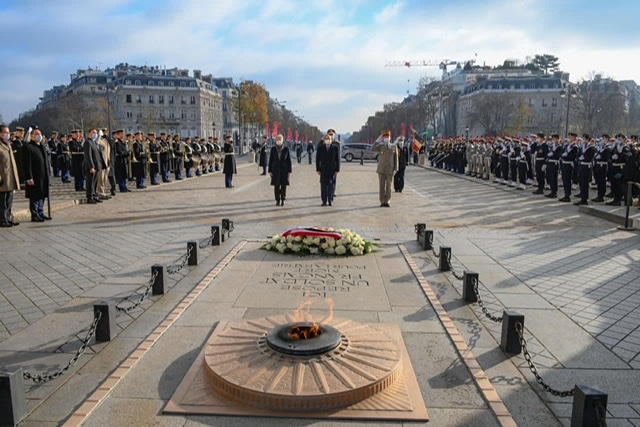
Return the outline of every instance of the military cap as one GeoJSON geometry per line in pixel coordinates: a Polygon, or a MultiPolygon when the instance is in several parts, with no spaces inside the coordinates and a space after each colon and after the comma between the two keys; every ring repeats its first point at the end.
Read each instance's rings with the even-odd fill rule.
{"type": "Polygon", "coordinates": [[[100,129],[101,130],[105,133],[109,130],[105,127],[100,129]]]}
{"type": "Polygon", "coordinates": [[[616,136],[616,137],[622,139],[626,139],[626,136],[624,134],[620,133],[617,135],[616,136]]]}
{"type": "Polygon", "coordinates": [[[50,133],[53,135],[57,135],[60,133],[56,130],[54,130],[50,133]]]}
{"type": "Polygon", "coordinates": [[[154,136],[155,138],[155,133],[154,132],[150,132],[146,135],[149,136],[154,136]]]}
{"type": "Polygon", "coordinates": [[[330,133],[334,133],[335,135],[336,131],[335,130],[330,128],[327,132],[328,134],[330,133]]]}
{"type": "Polygon", "coordinates": [[[161,132],[160,135],[163,136],[161,135],[166,135],[166,132],[161,132]]]}
{"type": "Polygon", "coordinates": [[[573,132],[569,132],[568,135],[573,137],[577,137],[578,136],[577,133],[573,132]]]}
{"type": "Polygon", "coordinates": [[[224,136],[224,139],[231,138],[231,135],[228,134],[224,136]]]}
{"type": "Polygon", "coordinates": [[[389,130],[383,130],[381,134],[383,135],[381,136],[391,136],[391,131],[389,130]]]}
{"type": "MultiPolygon", "coordinates": [[[[217,137],[212,138],[215,140],[213,141],[217,141],[220,139],[217,137]]],[[[266,138],[265,136],[264,138],[266,138]]]]}
{"type": "Polygon", "coordinates": [[[136,131],[134,134],[134,136],[141,135],[144,133],[141,131],[136,131]]]}
{"type": "Polygon", "coordinates": [[[542,138],[546,137],[545,136],[545,134],[543,133],[537,133],[536,136],[542,138]]]}
{"type": "Polygon", "coordinates": [[[630,138],[631,139],[635,141],[637,141],[639,139],[638,135],[631,135],[630,138]]]}
{"type": "Polygon", "coordinates": [[[79,133],[82,132],[78,129],[75,129],[71,130],[72,135],[73,134],[75,133],[79,133]]]}
{"type": "Polygon", "coordinates": [[[15,128],[15,131],[23,131],[26,130],[22,127],[19,127],[19,126],[15,128]]]}
{"type": "Polygon", "coordinates": [[[611,138],[610,137],[608,134],[604,134],[603,133],[602,138],[607,139],[611,138]]]}
{"type": "Polygon", "coordinates": [[[123,129],[118,129],[114,132],[119,133],[123,133],[126,131],[123,129]]]}
{"type": "Polygon", "coordinates": [[[586,139],[590,139],[590,135],[586,133],[581,136],[586,139]]]}
{"type": "Polygon", "coordinates": [[[128,133],[124,136],[129,137],[134,136],[130,133],[128,133]]]}
{"type": "Polygon", "coordinates": [[[558,139],[560,138],[559,134],[555,133],[550,136],[553,138],[558,139]]]}

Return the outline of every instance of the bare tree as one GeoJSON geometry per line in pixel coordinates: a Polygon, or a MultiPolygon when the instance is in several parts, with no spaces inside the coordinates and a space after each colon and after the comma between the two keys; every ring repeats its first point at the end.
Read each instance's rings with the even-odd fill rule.
{"type": "Polygon", "coordinates": [[[467,119],[472,126],[480,125],[489,134],[497,134],[507,131],[513,121],[518,103],[518,99],[514,96],[501,93],[497,94],[483,94],[477,95],[468,114],[467,119]]]}
{"type": "Polygon", "coordinates": [[[578,83],[577,88],[578,95],[573,104],[575,113],[582,130],[592,135],[604,132],[614,132],[620,128],[624,122],[625,110],[625,98],[623,90],[619,82],[592,71],[587,77],[578,83]]]}

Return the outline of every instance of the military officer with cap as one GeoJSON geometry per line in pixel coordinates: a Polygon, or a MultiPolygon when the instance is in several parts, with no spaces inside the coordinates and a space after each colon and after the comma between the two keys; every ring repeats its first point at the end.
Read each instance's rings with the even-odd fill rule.
{"type": "Polygon", "coordinates": [[[56,152],[58,153],[57,163],[59,167],[60,171],[60,176],[63,183],[70,183],[71,156],[71,151],[68,142],[68,136],[64,134],[60,135],[60,140],[57,146],[56,152]]]}
{"type": "Polygon", "coordinates": [[[159,185],[158,179],[158,175],[160,170],[160,146],[156,140],[155,132],[149,132],[147,135],[148,142],[149,156],[148,163],[149,161],[149,176],[151,185],[159,185]]]}
{"type": "Polygon", "coordinates": [[[173,158],[174,166],[173,164],[174,174],[175,180],[182,180],[182,170],[184,159],[185,152],[184,144],[180,139],[179,135],[175,134],[173,138],[172,148],[173,158]]]}
{"type": "Polygon", "coordinates": [[[225,188],[233,188],[233,175],[237,173],[235,157],[234,153],[234,149],[231,135],[224,136],[225,142],[223,149],[224,156],[223,172],[225,176],[225,188]]]}
{"type": "Polygon", "coordinates": [[[596,183],[597,191],[597,196],[590,200],[597,203],[604,202],[604,198],[606,193],[606,185],[608,173],[608,165],[611,151],[610,142],[610,138],[608,134],[604,134],[598,142],[596,146],[596,152],[593,169],[594,179],[596,183]]]}
{"type": "Polygon", "coordinates": [[[549,194],[544,196],[548,198],[557,198],[559,165],[563,150],[563,146],[560,143],[558,134],[551,134],[551,145],[547,154],[547,160],[546,179],[551,191],[549,194]]]}
{"type": "Polygon", "coordinates": [[[611,151],[610,166],[609,164],[610,169],[611,187],[614,199],[606,204],[612,206],[620,206],[623,198],[624,197],[622,181],[623,175],[623,171],[627,158],[630,154],[630,151],[624,142],[626,138],[624,134],[619,133],[615,137],[615,143],[611,151]]]}
{"type": "Polygon", "coordinates": [[[85,180],[83,167],[84,155],[83,141],[81,138],[81,131],[77,129],[71,130],[71,140],[69,141],[69,145],[71,153],[71,174],[74,178],[75,188],[76,191],[85,191],[85,180]]]}
{"type": "Polygon", "coordinates": [[[160,151],[159,158],[160,156],[159,164],[160,174],[163,182],[167,183],[170,182],[170,171],[171,149],[170,145],[168,141],[166,132],[160,132],[160,139],[158,143],[160,151]]]}
{"type": "Polygon", "coordinates": [[[60,177],[60,170],[58,162],[58,142],[59,144],[58,138],[59,132],[55,130],[51,132],[51,137],[47,140],[47,144],[50,156],[51,164],[51,168],[53,172],[53,177],[60,177]]]}
{"type": "Polygon", "coordinates": [[[592,163],[596,153],[595,146],[595,139],[591,139],[585,142],[584,148],[578,158],[579,164],[578,178],[580,189],[580,200],[573,204],[578,205],[588,205],[589,187],[592,177],[592,163]]]}
{"type": "Polygon", "coordinates": [[[14,156],[17,166],[20,184],[24,186],[25,183],[24,176],[22,156],[22,150],[23,146],[27,144],[28,141],[23,141],[25,131],[23,127],[15,127],[14,135],[11,141],[11,145],[14,156]]]}
{"type": "Polygon", "coordinates": [[[546,164],[547,156],[549,152],[549,148],[547,143],[545,139],[545,133],[537,133],[537,142],[535,156],[535,169],[537,184],[537,189],[532,193],[535,194],[540,195],[544,194],[546,164]]]}
{"type": "Polygon", "coordinates": [[[130,167],[130,159],[131,153],[128,145],[124,138],[125,138],[125,133],[124,129],[117,129],[114,134],[115,146],[115,159],[114,166],[115,178],[118,184],[119,191],[123,193],[130,192],[127,186],[130,167]]]}
{"type": "Polygon", "coordinates": [[[569,140],[564,143],[561,159],[561,169],[563,188],[564,196],[558,200],[566,203],[571,201],[572,185],[573,173],[574,175],[575,161],[578,159],[579,149],[576,143],[569,140]]]}
{"type": "Polygon", "coordinates": [[[143,142],[143,134],[141,131],[137,131],[134,135],[133,152],[133,167],[132,173],[136,180],[136,189],[144,189],[146,188],[145,184],[146,170],[148,158],[143,142]]]}

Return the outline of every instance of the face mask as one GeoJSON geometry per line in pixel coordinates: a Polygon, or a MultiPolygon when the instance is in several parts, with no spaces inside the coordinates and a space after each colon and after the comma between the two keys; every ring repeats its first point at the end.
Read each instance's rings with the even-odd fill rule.
{"type": "Polygon", "coordinates": [[[390,142],[390,138],[386,137],[384,139],[383,137],[383,142],[385,142],[387,144],[391,143],[390,142]]]}
{"type": "Polygon", "coordinates": [[[324,139],[324,144],[328,146],[329,145],[331,144],[331,140],[330,139],[326,139],[325,141],[324,139]]]}
{"type": "Polygon", "coordinates": [[[403,147],[405,142],[402,140],[401,139],[398,143],[399,146],[402,147],[403,147]]]}
{"type": "Polygon", "coordinates": [[[5,142],[9,142],[10,138],[10,134],[8,133],[6,133],[2,135],[2,137],[5,142]]]}
{"type": "Polygon", "coordinates": [[[40,143],[42,140],[42,135],[37,135],[34,140],[36,143],[40,143]]]}
{"type": "Polygon", "coordinates": [[[330,140],[333,141],[334,141],[335,137],[334,135],[330,134],[329,137],[330,135],[330,140]]]}
{"type": "Polygon", "coordinates": [[[281,140],[276,140],[276,145],[281,146],[283,145],[283,141],[281,140]]]}

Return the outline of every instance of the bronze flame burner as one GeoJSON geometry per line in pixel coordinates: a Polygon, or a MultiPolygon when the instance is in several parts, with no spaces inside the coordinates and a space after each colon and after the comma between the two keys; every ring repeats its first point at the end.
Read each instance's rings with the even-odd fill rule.
{"type": "Polygon", "coordinates": [[[274,327],[267,333],[266,340],[268,346],[272,349],[280,353],[295,356],[310,356],[322,354],[331,351],[340,345],[341,341],[341,334],[337,329],[329,325],[317,325],[310,322],[299,322],[297,323],[289,323],[274,327]],[[295,338],[291,336],[299,333],[299,331],[310,331],[318,329],[313,336],[306,338],[302,336],[295,338]]]}

